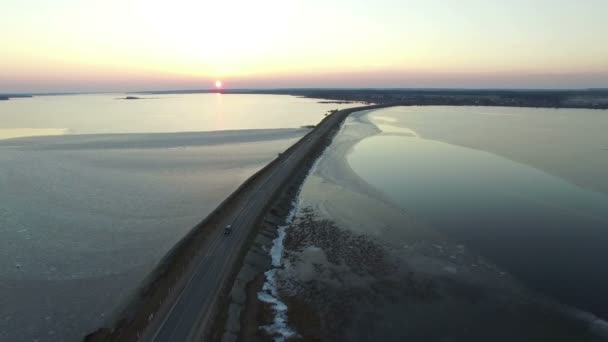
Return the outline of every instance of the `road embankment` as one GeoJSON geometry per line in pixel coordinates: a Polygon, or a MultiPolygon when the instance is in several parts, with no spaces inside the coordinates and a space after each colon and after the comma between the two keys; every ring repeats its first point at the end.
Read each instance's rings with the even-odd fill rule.
{"type": "MultiPolygon", "coordinates": [[[[257,199],[268,203],[259,213],[255,213],[255,217],[261,217],[269,207],[272,201],[303,167],[310,167],[310,160],[317,157],[319,152],[330,142],[334,132],[351,112],[395,106],[400,104],[398,103],[349,108],[337,111],[325,117],[314,129],[270,163],[248,179],[230,195],[212,212],[173,247],[161,261],[123,308],[119,309],[112,319],[103,327],[85,337],[85,341],[133,341],[142,339],[145,330],[150,331],[163,315],[167,313],[188,282],[189,276],[194,270],[196,257],[203,251],[211,233],[221,228],[226,218],[243,208],[248,195],[268,186],[268,178],[274,176],[273,183],[279,185],[271,187],[274,191],[268,191],[264,198],[257,199]]],[[[223,272],[232,273],[237,272],[241,262],[236,262],[227,267],[223,272]]],[[[223,288],[229,288],[230,284],[217,284],[223,288]]],[[[217,300],[214,311],[221,305],[217,300]]],[[[232,281],[235,277],[225,277],[228,281],[232,281]]],[[[251,221],[252,229],[256,225],[251,221]]],[[[241,249],[248,246],[244,244],[241,249]]]]}

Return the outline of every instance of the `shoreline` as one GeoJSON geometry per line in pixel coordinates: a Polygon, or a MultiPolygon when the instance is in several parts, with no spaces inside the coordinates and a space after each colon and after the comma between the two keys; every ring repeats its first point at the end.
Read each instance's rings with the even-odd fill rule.
{"type": "Polygon", "coordinates": [[[306,134],[311,129],[304,127],[298,128],[260,129],[227,130],[209,131],[142,133],[103,133],[81,134],[55,134],[11,137],[4,139],[0,138],[0,147],[16,147],[35,149],[46,149],[50,150],[59,149],[79,150],[98,149],[143,149],[212,146],[230,144],[250,143],[297,138],[306,134]]]}
{"type": "Polygon", "coordinates": [[[342,128],[343,121],[340,127],[330,132],[330,137],[325,139],[306,160],[303,166],[293,178],[269,208],[261,221],[257,223],[256,233],[249,245],[245,250],[246,254],[238,268],[238,273],[224,304],[223,304],[211,334],[213,339],[220,340],[234,341],[238,339],[248,341],[271,340],[271,335],[287,337],[290,333],[297,334],[297,330],[292,332],[284,320],[288,314],[284,309],[285,304],[280,299],[275,297],[278,293],[273,291],[269,287],[276,286],[274,275],[279,270],[281,255],[276,254],[277,243],[283,245],[285,235],[281,236],[281,231],[285,234],[301,205],[298,200],[303,185],[308,177],[315,169],[321,157],[327,150],[332,143],[333,139],[342,128]],[[267,335],[260,335],[263,329],[260,324],[261,320],[269,320],[265,326],[279,328],[266,330],[267,335]],[[272,297],[267,295],[264,290],[271,291],[272,297]],[[261,300],[260,295],[268,300],[261,300]]]}

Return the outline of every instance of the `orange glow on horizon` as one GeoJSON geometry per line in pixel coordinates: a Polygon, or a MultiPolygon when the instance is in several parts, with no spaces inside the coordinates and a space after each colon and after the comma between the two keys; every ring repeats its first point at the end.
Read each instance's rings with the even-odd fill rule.
{"type": "Polygon", "coordinates": [[[99,1],[58,0],[40,2],[32,9],[24,1],[9,1],[0,14],[3,35],[2,56],[0,60],[0,92],[125,91],[164,89],[207,88],[215,90],[260,87],[565,87],[607,87],[608,44],[598,44],[608,25],[603,15],[608,9],[608,0],[589,0],[585,6],[548,0],[509,2],[494,0],[471,0],[469,6],[459,6],[458,2],[381,0],[373,6],[361,1],[344,11],[346,3],[315,0],[300,2],[269,0],[262,6],[256,2],[237,0],[228,2],[189,0],[164,1],[126,0],[99,1]],[[217,29],[201,29],[201,19],[209,27],[217,29]],[[543,8],[547,11],[539,17],[537,8],[543,8]],[[313,26],[309,18],[316,18],[313,26]]]}

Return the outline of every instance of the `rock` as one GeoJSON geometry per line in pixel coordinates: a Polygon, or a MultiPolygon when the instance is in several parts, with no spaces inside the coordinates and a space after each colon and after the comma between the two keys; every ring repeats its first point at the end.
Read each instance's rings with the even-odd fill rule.
{"type": "Polygon", "coordinates": [[[238,334],[240,330],[240,315],[242,307],[241,304],[231,303],[228,310],[228,315],[225,328],[227,332],[238,334]]]}
{"type": "Polygon", "coordinates": [[[252,266],[259,270],[266,270],[270,268],[271,264],[271,260],[269,256],[268,255],[264,255],[252,252],[249,252],[245,258],[244,263],[252,266]]]}
{"type": "Polygon", "coordinates": [[[247,283],[253,280],[258,272],[256,269],[248,265],[243,265],[243,266],[237,275],[237,279],[239,279],[247,283]]]}
{"type": "Polygon", "coordinates": [[[270,237],[262,234],[258,234],[258,235],[256,238],[254,243],[260,246],[262,246],[266,248],[270,248],[272,245],[273,238],[270,237]]]}
{"type": "Polygon", "coordinates": [[[240,280],[237,279],[230,293],[230,299],[235,303],[242,305],[244,305],[246,301],[247,296],[245,290],[246,283],[244,283],[240,280]]]}
{"type": "Polygon", "coordinates": [[[237,340],[237,335],[229,332],[226,332],[222,337],[222,338],[221,342],[236,342],[237,340]]]}

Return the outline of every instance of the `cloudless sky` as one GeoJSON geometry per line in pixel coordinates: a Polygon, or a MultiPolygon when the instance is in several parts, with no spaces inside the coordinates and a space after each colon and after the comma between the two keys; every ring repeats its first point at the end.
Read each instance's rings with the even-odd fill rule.
{"type": "Polygon", "coordinates": [[[608,87],[608,1],[604,0],[373,0],[257,0],[174,0],[170,1],[140,0],[2,0],[0,15],[0,92],[85,91],[209,88],[220,78],[228,88],[309,87],[499,87],[556,88],[608,87]]]}

